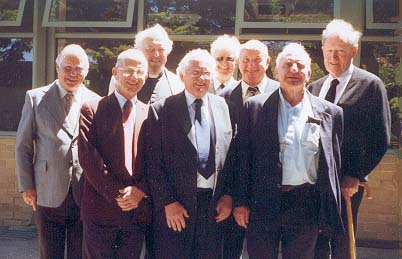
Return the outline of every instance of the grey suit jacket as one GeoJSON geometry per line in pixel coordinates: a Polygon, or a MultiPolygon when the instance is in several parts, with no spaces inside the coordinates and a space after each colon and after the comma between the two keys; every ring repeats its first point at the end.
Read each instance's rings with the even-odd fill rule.
{"type": "MultiPolygon", "coordinates": [[[[37,204],[46,207],[59,207],[66,198],[71,182],[74,198],[77,204],[80,204],[82,170],[79,164],[77,146],[78,126],[74,129],[70,128],[67,122],[63,104],[61,101],[56,81],[48,85],[27,91],[23,108],[22,115],[18,128],[16,140],[16,172],[18,180],[19,190],[21,192],[28,189],[34,189],[37,193],[37,204]]],[[[82,85],[83,93],[81,103],[88,101],[92,99],[99,98],[99,96],[82,85]]],[[[77,116],[77,124],[79,119],[77,116]]]]}

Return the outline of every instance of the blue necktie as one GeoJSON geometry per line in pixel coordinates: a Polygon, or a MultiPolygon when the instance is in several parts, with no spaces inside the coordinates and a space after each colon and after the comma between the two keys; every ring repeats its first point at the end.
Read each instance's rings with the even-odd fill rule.
{"type": "Polygon", "coordinates": [[[204,111],[203,113],[201,108],[203,102],[201,99],[197,99],[194,101],[195,107],[195,128],[196,138],[198,157],[198,172],[207,180],[214,172],[215,163],[214,160],[214,154],[212,146],[210,127],[204,111]]]}

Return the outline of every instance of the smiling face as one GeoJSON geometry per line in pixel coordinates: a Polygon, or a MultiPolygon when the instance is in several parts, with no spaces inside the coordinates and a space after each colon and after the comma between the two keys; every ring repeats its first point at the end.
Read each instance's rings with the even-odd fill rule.
{"type": "Polygon", "coordinates": [[[67,92],[73,92],[78,89],[78,88],[83,82],[87,74],[88,69],[84,67],[82,59],[83,58],[78,55],[69,54],[64,57],[60,65],[56,65],[56,69],[60,86],[64,88],[67,92]]]}
{"type": "Polygon", "coordinates": [[[219,49],[214,52],[214,57],[216,64],[217,77],[222,83],[227,81],[233,74],[235,68],[236,62],[235,55],[229,51],[224,49],[219,49]]]}
{"type": "Polygon", "coordinates": [[[351,45],[343,41],[339,37],[335,36],[336,37],[330,37],[325,40],[322,48],[324,59],[324,64],[328,72],[334,77],[338,77],[348,69],[353,60],[353,58],[357,52],[358,48],[351,45]]]}
{"type": "Polygon", "coordinates": [[[293,54],[289,54],[282,58],[277,67],[275,68],[275,72],[280,83],[280,87],[285,91],[294,91],[303,90],[304,86],[311,76],[311,70],[309,65],[306,59],[303,55],[293,54]]]}
{"type": "Polygon", "coordinates": [[[166,65],[167,59],[168,54],[162,43],[160,41],[152,39],[153,38],[148,38],[144,40],[144,46],[142,50],[145,56],[148,61],[148,65],[149,73],[152,74],[157,74],[161,73],[164,66],[166,65]]]}
{"type": "Polygon", "coordinates": [[[251,86],[257,86],[262,80],[269,65],[270,57],[266,58],[257,50],[251,50],[245,49],[240,52],[239,63],[239,69],[242,75],[242,80],[251,86]]]}
{"type": "Polygon", "coordinates": [[[116,80],[116,88],[121,95],[128,99],[132,99],[144,85],[147,75],[147,66],[141,62],[141,60],[132,59],[127,57],[123,62],[120,63],[118,67],[113,67],[112,72],[116,80]]]}
{"type": "Polygon", "coordinates": [[[179,75],[185,86],[186,90],[198,99],[203,97],[208,91],[209,86],[211,81],[212,74],[208,65],[204,62],[196,60],[190,60],[183,74],[179,75]]]}

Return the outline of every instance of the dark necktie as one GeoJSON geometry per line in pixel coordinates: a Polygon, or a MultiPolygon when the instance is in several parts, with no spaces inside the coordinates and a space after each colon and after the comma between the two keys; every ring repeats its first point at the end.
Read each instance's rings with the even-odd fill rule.
{"type": "Polygon", "coordinates": [[[65,109],[67,115],[68,115],[71,109],[74,96],[71,92],[67,92],[67,94],[65,96],[65,100],[66,104],[65,109]]]}
{"type": "Polygon", "coordinates": [[[336,90],[337,86],[339,83],[340,82],[336,79],[333,79],[330,84],[330,87],[325,97],[325,100],[330,101],[328,102],[334,103],[334,102],[336,95],[336,90]]]}
{"type": "Polygon", "coordinates": [[[224,84],[220,84],[219,88],[222,89],[224,89],[225,85],[224,84]]]}
{"type": "Polygon", "coordinates": [[[201,109],[203,101],[201,99],[197,99],[194,101],[195,107],[195,128],[196,140],[198,156],[198,164],[197,168],[199,173],[207,180],[214,172],[215,162],[211,136],[210,127],[205,113],[201,109]]]}
{"type": "Polygon", "coordinates": [[[257,87],[248,87],[246,94],[246,97],[251,97],[257,95],[259,91],[259,88],[257,87]]]}
{"type": "Polygon", "coordinates": [[[129,117],[132,109],[132,104],[130,100],[127,100],[124,105],[123,108],[122,118],[122,122],[125,123],[129,117]]]}

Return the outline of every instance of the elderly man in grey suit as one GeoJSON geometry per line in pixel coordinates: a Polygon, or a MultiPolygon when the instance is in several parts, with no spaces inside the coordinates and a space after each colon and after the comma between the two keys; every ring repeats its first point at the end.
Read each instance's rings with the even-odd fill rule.
{"type": "Polygon", "coordinates": [[[16,171],[18,179],[19,189],[22,194],[25,203],[31,206],[37,213],[36,221],[39,234],[40,252],[40,258],[64,258],[66,244],[68,258],[82,258],[82,224],[80,220],[79,206],[81,198],[82,170],[79,164],[77,146],[78,126],[81,104],[91,99],[99,98],[97,94],[89,90],[82,84],[88,72],[89,66],[88,58],[84,50],[78,45],[73,44],[65,47],[58,56],[56,60],[57,80],[46,86],[27,91],[16,139],[16,171]]]}

